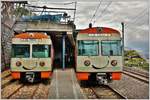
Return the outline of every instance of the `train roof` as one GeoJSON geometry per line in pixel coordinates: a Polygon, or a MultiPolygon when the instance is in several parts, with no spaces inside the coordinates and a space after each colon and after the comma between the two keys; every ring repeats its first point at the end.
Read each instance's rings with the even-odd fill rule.
{"type": "Polygon", "coordinates": [[[26,32],[27,33],[21,33],[17,35],[16,34],[14,38],[27,39],[45,39],[43,38],[48,39],[49,38],[48,35],[40,32],[34,32],[30,33],[26,32]]]}
{"type": "Polygon", "coordinates": [[[117,30],[112,28],[106,27],[91,27],[93,28],[88,28],[79,30],[79,34],[90,34],[88,33],[95,34],[103,34],[101,33],[110,34],[119,34],[120,36],[120,32],[117,30]]]}

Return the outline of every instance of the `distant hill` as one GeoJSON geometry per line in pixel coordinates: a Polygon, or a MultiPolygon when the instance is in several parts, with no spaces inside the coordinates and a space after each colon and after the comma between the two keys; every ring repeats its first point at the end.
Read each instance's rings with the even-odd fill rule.
{"type": "Polygon", "coordinates": [[[143,58],[148,60],[149,58],[149,52],[142,52],[129,47],[126,47],[123,49],[128,50],[136,50],[134,51],[138,52],[139,55],[143,58]]]}
{"type": "Polygon", "coordinates": [[[134,50],[132,48],[128,47],[124,47],[125,50],[134,50]]]}
{"type": "Polygon", "coordinates": [[[143,54],[142,52],[138,52],[141,57],[147,60],[149,59],[149,53],[147,53],[143,54]]]}
{"type": "Polygon", "coordinates": [[[125,59],[124,57],[125,61],[125,66],[132,67],[132,66],[137,67],[138,67],[148,70],[149,68],[149,64],[148,60],[143,57],[143,55],[142,55],[138,52],[135,50],[125,50],[125,59]]]}

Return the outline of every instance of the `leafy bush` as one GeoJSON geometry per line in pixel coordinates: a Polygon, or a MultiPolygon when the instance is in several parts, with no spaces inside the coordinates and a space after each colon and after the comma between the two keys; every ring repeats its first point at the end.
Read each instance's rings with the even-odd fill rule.
{"type": "Polygon", "coordinates": [[[126,51],[125,52],[125,59],[124,57],[125,62],[125,66],[130,67],[134,66],[135,67],[139,67],[146,70],[149,70],[149,63],[143,58],[138,54],[139,53],[134,50],[128,50],[126,51]]]}

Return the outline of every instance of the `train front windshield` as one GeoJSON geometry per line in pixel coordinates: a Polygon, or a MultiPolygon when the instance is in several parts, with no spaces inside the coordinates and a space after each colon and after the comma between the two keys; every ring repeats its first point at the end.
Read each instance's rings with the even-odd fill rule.
{"type": "Polygon", "coordinates": [[[29,58],[30,56],[30,45],[17,44],[13,44],[12,47],[12,57],[15,58],[29,58]]]}
{"type": "Polygon", "coordinates": [[[99,54],[99,41],[93,40],[79,40],[78,43],[78,55],[81,56],[98,56],[99,54]]]}
{"type": "Polygon", "coordinates": [[[32,51],[32,57],[35,58],[45,58],[50,57],[50,45],[33,45],[33,51],[32,49],[33,53],[32,51]]]}
{"type": "MultiPolygon", "coordinates": [[[[15,58],[29,58],[31,53],[30,52],[30,45],[28,44],[25,45],[21,44],[13,44],[12,47],[12,57],[15,58]]],[[[42,44],[44,45],[39,45],[33,44],[32,47],[32,58],[46,58],[50,57],[50,52],[51,48],[50,50],[50,45],[46,45],[42,44]]]]}
{"type": "Polygon", "coordinates": [[[119,40],[104,40],[100,42],[96,40],[78,40],[78,56],[98,56],[100,51],[101,51],[101,55],[104,56],[121,56],[122,54],[121,41],[119,40]],[[101,50],[99,50],[99,45],[101,48],[101,50]]]}
{"type": "Polygon", "coordinates": [[[102,48],[102,55],[105,56],[121,56],[122,53],[121,42],[120,40],[113,40],[109,41],[103,41],[101,42],[102,48]]]}

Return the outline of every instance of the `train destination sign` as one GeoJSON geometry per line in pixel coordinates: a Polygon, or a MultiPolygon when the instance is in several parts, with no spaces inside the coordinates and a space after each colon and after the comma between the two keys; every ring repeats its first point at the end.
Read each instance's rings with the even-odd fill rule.
{"type": "Polygon", "coordinates": [[[42,41],[42,39],[20,39],[21,42],[35,42],[42,41]]]}
{"type": "Polygon", "coordinates": [[[100,36],[111,36],[111,34],[89,34],[89,36],[93,37],[100,36]]]}
{"type": "Polygon", "coordinates": [[[32,43],[37,42],[43,42],[47,40],[48,39],[20,39],[16,38],[18,39],[13,39],[13,41],[24,42],[28,42],[32,43]]]}

